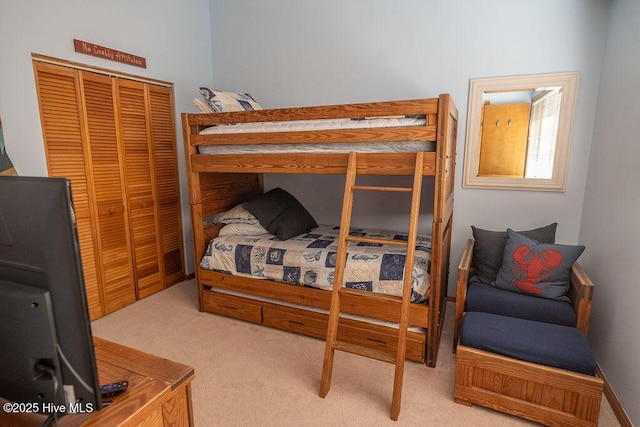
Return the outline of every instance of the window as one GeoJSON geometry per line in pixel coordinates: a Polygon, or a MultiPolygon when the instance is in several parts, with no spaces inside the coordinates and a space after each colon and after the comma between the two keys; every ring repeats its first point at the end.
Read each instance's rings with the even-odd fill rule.
{"type": "Polygon", "coordinates": [[[558,124],[558,120],[561,101],[561,89],[554,89],[552,90],[544,90],[540,94],[535,96],[532,103],[527,152],[527,160],[525,172],[525,178],[533,178],[550,179],[553,173],[554,157],[558,124]]]}

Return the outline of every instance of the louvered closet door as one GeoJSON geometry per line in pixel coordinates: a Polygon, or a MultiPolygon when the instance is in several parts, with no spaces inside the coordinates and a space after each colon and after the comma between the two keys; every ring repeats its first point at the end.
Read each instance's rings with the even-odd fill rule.
{"type": "Polygon", "coordinates": [[[119,120],[121,131],[121,141],[124,152],[125,180],[130,229],[133,250],[134,270],[138,297],[142,298],[164,289],[161,273],[161,257],[159,241],[159,225],[155,202],[156,198],[155,181],[153,177],[153,169],[145,97],[145,84],[117,78],[119,120]]]}
{"type": "Polygon", "coordinates": [[[175,137],[173,97],[171,88],[154,85],[147,85],[149,97],[149,106],[151,130],[160,220],[160,234],[163,259],[164,277],[165,287],[184,279],[184,257],[182,249],[182,238],[181,209],[178,184],[179,180],[178,175],[175,137]]]}
{"type": "Polygon", "coordinates": [[[104,302],[99,283],[98,260],[94,245],[94,227],[92,217],[92,205],[89,192],[89,180],[90,174],[85,167],[87,163],[83,141],[83,122],[77,72],[71,69],[35,62],[34,67],[36,84],[38,89],[40,113],[49,175],[55,177],[65,177],[70,179],[80,247],[90,319],[95,319],[104,315],[104,302]]]}
{"type": "Polygon", "coordinates": [[[100,74],[79,71],[86,115],[86,138],[89,149],[91,174],[93,178],[92,192],[95,205],[96,241],[101,261],[102,281],[106,312],[109,313],[135,302],[136,297],[128,228],[128,219],[125,208],[123,177],[120,165],[120,157],[114,107],[114,79],[100,74]]]}

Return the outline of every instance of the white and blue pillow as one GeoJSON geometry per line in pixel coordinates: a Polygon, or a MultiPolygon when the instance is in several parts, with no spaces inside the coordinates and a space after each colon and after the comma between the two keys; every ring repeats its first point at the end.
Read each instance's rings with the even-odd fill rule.
{"type": "Polygon", "coordinates": [[[199,91],[209,106],[216,112],[229,112],[242,111],[261,110],[262,108],[253,98],[249,93],[239,93],[223,91],[200,86],[199,91]]]}

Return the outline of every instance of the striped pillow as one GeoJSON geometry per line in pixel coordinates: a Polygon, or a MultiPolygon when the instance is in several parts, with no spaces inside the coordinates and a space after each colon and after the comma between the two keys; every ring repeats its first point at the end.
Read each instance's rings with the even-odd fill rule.
{"type": "Polygon", "coordinates": [[[214,111],[219,112],[247,111],[254,110],[260,110],[263,108],[247,93],[239,93],[222,91],[205,87],[199,87],[200,92],[209,105],[214,111]]]}

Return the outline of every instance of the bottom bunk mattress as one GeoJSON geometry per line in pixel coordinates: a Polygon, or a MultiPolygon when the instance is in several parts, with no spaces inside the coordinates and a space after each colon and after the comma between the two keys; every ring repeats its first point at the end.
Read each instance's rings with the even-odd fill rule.
{"type": "MultiPolygon", "coordinates": [[[[260,279],[266,279],[295,285],[308,286],[328,290],[332,290],[338,242],[339,227],[329,226],[321,226],[306,233],[283,241],[269,234],[256,236],[234,235],[217,236],[209,243],[206,253],[200,264],[202,268],[223,273],[260,279]]],[[[356,242],[349,242],[343,286],[351,288],[398,296],[402,294],[406,249],[398,246],[356,242]]],[[[431,252],[431,239],[427,236],[418,236],[416,247],[413,269],[411,302],[424,302],[428,298],[431,252]]],[[[407,233],[354,229],[349,233],[354,235],[407,241],[407,233]]]]}

